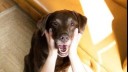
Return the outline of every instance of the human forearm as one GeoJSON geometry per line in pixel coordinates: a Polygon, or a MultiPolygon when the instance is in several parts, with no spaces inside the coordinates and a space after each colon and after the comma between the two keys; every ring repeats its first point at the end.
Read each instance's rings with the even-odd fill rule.
{"type": "Polygon", "coordinates": [[[86,72],[84,69],[84,67],[82,63],[81,64],[81,60],[80,60],[78,55],[77,54],[77,47],[81,37],[82,36],[81,33],[78,32],[78,29],[75,29],[74,34],[74,36],[72,42],[70,46],[69,54],[69,58],[71,63],[71,65],[73,72],[86,72]]]}
{"type": "Polygon", "coordinates": [[[57,57],[57,53],[55,52],[53,53],[49,53],[48,57],[46,61],[41,70],[41,72],[54,72],[55,68],[55,65],[57,57]]]}
{"type": "Polygon", "coordinates": [[[47,39],[49,51],[49,53],[45,63],[42,67],[40,71],[41,72],[54,72],[55,68],[55,65],[57,57],[57,50],[54,45],[54,40],[52,38],[52,30],[50,28],[49,33],[46,31],[45,30],[45,35],[47,39]]]}
{"type": "Polygon", "coordinates": [[[72,71],[75,72],[87,72],[85,68],[84,67],[84,66],[81,61],[78,55],[76,54],[70,54],[69,57],[71,63],[72,71]]]}

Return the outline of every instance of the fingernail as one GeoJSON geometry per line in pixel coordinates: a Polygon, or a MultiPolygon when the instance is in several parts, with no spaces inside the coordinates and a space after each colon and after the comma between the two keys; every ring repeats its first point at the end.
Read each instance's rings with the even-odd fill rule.
{"type": "Polygon", "coordinates": [[[52,35],[52,28],[49,29],[49,34],[52,35]]]}
{"type": "Polygon", "coordinates": [[[74,29],[77,31],[78,31],[78,28],[74,29]]]}
{"type": "Polygon", "coordinates": [[[50,27],[49,32],[52,32],[52,28],[51,29],[50,27]]]}

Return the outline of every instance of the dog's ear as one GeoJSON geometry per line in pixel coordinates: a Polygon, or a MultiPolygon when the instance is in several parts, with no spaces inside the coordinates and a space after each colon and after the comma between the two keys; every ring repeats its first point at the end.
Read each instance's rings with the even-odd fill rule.
{"type": "Polygon", "coordinates": [[[46,28],[47,21],[50,15],[50,14],[43,16],[37,23],[37,27],[42,33],[43,36],[44,34],[44,32],[46,28]]]}
{"type": "Polygon", "coordinates": [[[87,22],[87,18],[84,16],[78,13],[73,11],[73,15],[75,16],[78,21],[78,25],[80,25],[78,27],[79,33],[83,33],[83,32],[85,28],[85,26],[87,22]]]}

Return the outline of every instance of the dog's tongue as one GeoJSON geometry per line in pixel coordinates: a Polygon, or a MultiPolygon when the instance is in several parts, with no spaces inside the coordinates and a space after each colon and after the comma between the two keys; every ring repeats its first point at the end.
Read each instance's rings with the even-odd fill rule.
{"type": "Polygon", "coordinates": [[[59,45],[60,50],[63,52],[67,51],[66,50],[66,45],[59,45]]]}

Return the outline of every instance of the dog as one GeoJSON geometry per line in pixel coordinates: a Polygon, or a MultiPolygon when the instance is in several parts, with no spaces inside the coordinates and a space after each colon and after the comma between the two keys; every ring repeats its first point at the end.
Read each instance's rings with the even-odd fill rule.
{"type": "Polygon", "coordinates": [[[40,72],[40,69],[44,64],[48,56],[48,46],[46,38],[44,34],[45,29],[46,30],[49,31],[50,27],[52,30],[52,36],[55,42],[55,48],[59,49],[58,50],[58,54],[55,67],[55,72],[66,72],[66,71],[70,65],[70,61],[68,56],[68,52],[70,44],[71,44],[71,40],[73,37],[75,28],[78,28],[78,32],[83,33],[87,20],[87,18],[79,13],[75,12],[76,11],[64,10],[59,10],[42,17],[37,24],[37,30],[34,32],[31,43],[31,48],[29,53],[24,57],[25,63],[24,72],[40,72]]]}

